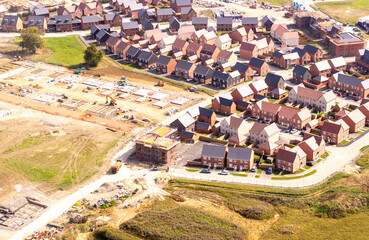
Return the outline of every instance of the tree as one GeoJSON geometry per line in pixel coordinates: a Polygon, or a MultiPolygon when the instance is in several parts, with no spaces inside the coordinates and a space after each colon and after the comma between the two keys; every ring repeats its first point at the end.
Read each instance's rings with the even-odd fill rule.
{"type": "Polygon", "coordinates": [[[21,40],[19,44],[22,48],[33,53],[35,53],[38,48],[43,48],[45,44],[41,36],[45,34],[45,33],[41,31],[36,27],[32,27],[24,29],[21,32],[21,37],[20,35],[21,40]]]}
{"type": "Polygon", "coordinates": [[[87,65],[92,67],[96,67],[99,63],[100,62],[102,61],[103,57],[103,52],[97,49],[95,45],[88,46],[84,53],[84,59],[87,65]]]}

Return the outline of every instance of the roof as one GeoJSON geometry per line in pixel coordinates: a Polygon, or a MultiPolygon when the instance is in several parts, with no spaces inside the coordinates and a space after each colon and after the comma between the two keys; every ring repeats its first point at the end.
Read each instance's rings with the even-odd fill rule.
{"type": "Polygon", "coordinates": [[[286,54],[283,55],[284,60],[295,60],[300,58],[299,54],[296,52],[292,53],[286,54]]]}
{"type": "Polygon", "coordinates": [[[20,19],[18,16],[14,15],[4,15],[3,19],[2,20],[2,25],[13,25],[15,26],[20,19]]]}
{"type": "Polygon", "coordinates": [[[247,24],[258,24],[258,18],[256,17],[244,17],[246,18],[242,18],[242,25],[247,24]]]}
{"type": "Polygon", "coordinates": [[[138,23],[137,21],[134,21],[130,22],[123,22],[122,25],[122,29],[125,30],[134,29],[138,29],[139,27],[138,23]]]}
{"type": "Polygon", "coordinates": [[[43,16],[29,16],[28,18],[28,22],[27,20],[26,25],[31,26],[43,26],[45,21],[45,17],[43,16]]]}
{"type": "Polygon", "coordinates": [[[249,66],[248,65],[243,63],[238,62],[232,67],[235,71],[236,70],[242,73],[248,72],[246,71],[251,67],[249,66]]]}
{"type": "Polygon", "coordinates": [[[329,60],[332,64],[333,66],[337,68],[339,67],[346,66],[347,64],[343,57],[341,56],[339,57],[333,58],[329,60]]]}
{"type": "Polygon", "coordinates": [[[105,14],[104,16],[107,21],[112,21],[113,20],[118,16],[120,16],[116,13],[108,13],[110,14],[105,14]]]}
{"type": "Polygon", "coordinates": [[[173,0],[176,6],[190,6],[191,4],[191,0],[173,0]]]}
{"type": "Polygon", "coordinates": [[[302,143],[299,143],[299,145],[302,144],[306,144],[311,150],[315,151],[319,149],[319,145],[318,145],[316,140],[315,138],[311,136],[312,137],[310,137],[306,139],[304,139],[302,143]]]}
{"type": "Polygon", "coordinates": [[[215,45],[205,44],[204,44],[202,49],[201,52],[203,54],[212,55],[217,48],[215,45]]]}
{"type": "Polygon", "coordinates": [[[198,120],[195,124],[196,128],[209,129],[211,128],[209,127],[211,127],[209,123],[203,122],[199,122],[198,120]]]}
{"type": "Polygon", "coordinates": [[[91,15],[93,16],[82,16],[81,21],[84,23],[94,23],[99,22],[103,20],[100,16],[96,15],[91,15]]]}
{"type": "Polygon", "coordinates": [[[107,40],[109,38],[110,34],[104,30],[101,30],[97,33],[96,38],[97,40],[101,40],[105,39],[107,40]]]}
{"type": "Polygon", "coordinates": [[[227,158],[239,160],[243,160],[250,161],[253,155],[253,150],[249,148],[243,148],[229,147],[228,152],[227,158]]]}
{"type": "Polygon", "coordinates": [[[203,46],[198,43],[192,42],[187,46],[187,51],[196,52],[203,46]]]}
{"type": "Polygon", "coordinates": [[[322,96],[323,96],[323,92],[319,91],[304,87],[299,85],[300,86],[295,86],[293,89],[296,91],[297,95],[303,97],[303,98],[307,98],[317,100],[322,96]]]}
{"type": "Polygon", "coordinates": [[[283,149],[279,149],[277,155],[276,154],[276,159],[292,163],[294,163],[296,159],[297,153],[289,150],[283,149]]]}
{"type": "Polygon", "coordinates": [[[196,30],[194,26],[192,25],[186,25],[188,26],[182,25],[178,30],[178,35],[181,36],[184,34],[194,33],[196,30]]]}
{"type": "Polygon", "coordinates": [[[266,85],[268,85],[270,87],[278,88],[278,83],[281,81],[285,82],[284,78],[282,76],[274,74],[269,72],[266,77],[265,80],[266,85]]]}
{"type": "Polygon", "coordinates": [[[304,67],[300,65],[296,65],[293,71],[293,73],[295,73],[299,75],[303,75],[307,72],[311,73],[310,72],[310,71],[309,69],[304,67]]]}
{"type": "Polygon", "coordinates": [[[114,46],[115,45],[118,43],[118,45],[121,41],[119,37],[110,36],[108,40],[107,39],[106,43],[114,46]]]}
{"type": "Polygon", "coordinates": [[[249,85],[241,87],[240,87],[235,90],[236,92],[237,90],[242,97],[253,95],[254,93],[250,87],[249,85]]]}
{"type": "Polygon", "coordinates": [[[192,24],[208,24],[208,17],[193,17],[192,20],[192,24]]]}
{"type": "Polygon", "coordinates": [[[354,109],[356,110],[352,111],[346,115],[349,118],[355,123],[358,123],[364,119],[365,120],[366,118],[364,114],[358,109],[354,109]]]}
{"type": "Polygon", "coordinates": [[[181,12],[182,16],[184,14],[188,14],[192,11],[190,10],[195,10],[191,7],[183,7],[181,8],[181,12]]]}
{"type": "Polygon", "coordinates": [[[245,101],[239,100],[237,103],[238,106],[246,107],[247,108],[250,104],[250,103],[245,101]]]}
{"type": "Polygon", "coordinates": [[[177,23],[179,25],[180,24],[178,20],[175,16],[171,16],[173,17],[169,20],[169,24],[171,25],[175,23],[177,23]]]}
{"type": "Polygon", "coordinates": [[[306,50],[296,47],[292,50],[292,53],[296,52],[296,54],[297,52],[300,58],[304,56],[307,52],[306,50]]]}
{"type": "Polygon", "coordinates": [[[363,52],[362,57],[360,59],[361,61],[367,64],[369,64],[369,50],[365,49],[363,52]]]}
{"type": "Polygon", "coordinates": [[[216,97],[216,98],[218,101],[220,105],[231,107],[234,103],[232,100],[226,98],[220,97],[216,97]]]}
{"type": "Polygon", "coordinates": [[[328,62],[327,60],[323,60],[325,61],[321,61],[314,64],[318,70],[319,71],[323,71],[332,69],[331,68],[331,67],[328,62]]]}
{"type": "Polygon", "coordinates": [[[193,118],[195,118],[200,115],[200,112],[199,107],[195,107],[191,109],[186,112],[193,118]]]}
{"type": "Polygon", "coordinates": [[[182,137],[193,138],[196,134],[194,132],[182,131],[180,133],[181,138],[182,137]]]}
{"type": "Polygon", "coordinates": [[[173,9],[171,8],[160,8],[162,9],[157,9],[157,14],[158,16],[173,15],[174,13],[173,9]]]}
{"type": "Polygon", "coordinates": [[[259,123],[260,122],[255,122],[252,127],[251,126],[250,132],[254,132],[258,134],[259,133],[267,126],[267,124],[259,123]]]}
{"type": "Polygon", "coordinates": [[[274,94],[281,95],[286,93],[288,92],[280,88],[276,88],[271,91],[269,92],[274,94]]]}
{"type": "Polygon", "coordinates": [[[138,59],[149,60],[151,57],[156,56],[154,53],[148,51],[142,50],[141,50],[137,57],[138,59]]]}
{"type": "Polygon", "coordinates": [[[273,135],[278,133],[279,131],[280,133],[280,130],[277,125],[276,123],[271,123],[273,124],[268,125],[263,129],[268,136],[273,136],[273,135]]]}
{"type": "Polygon", "coordinates": [[[233,23],[233,19],[231,18],[219,17],[221,18],[217,18],[217,24],[231,24],[233,23]]]}
{"type": "Polygon", "coordinates": [[[61,25],[68,24],[72,24],[72,16],[70,15],[58,15],[60,16],[55,16],[55,25],[61,25]]]}
{"type": "Polygon", "coordinates": [[[213,145],[203,145],[202,153],[201,155],[202,157],[217,158],[224,158],[226,153],[226,148],[225,146],[213,145]]]}
{"type": "Polygon", "coordinates": [[[298,146],[293,147],[295,148],[290,149],[290,151],[297,153],[298,157],[301,159],[306,157],[308,155],[298,146]]]}
{"type": "Polygon", "coordinates": [[[242,42],[240,48],[240,50],[251,51],[252,51],[256,48],[254,47],[257,47],[255,44],[247,42],[242,42]]]}
{"type": "Polygon", "coordinates": [[[232,40],[228,34],[225,34],[220,36],[219,35],[218,40],[222,43],[228,42],[232,41],[232,40]]]}
{"type": "Polygon", "coordinates": [[[187,127],[195,123],[195,120],[187,113],[183,115],[177,119],[184,127],[187,127]]]}
{"type": "Polygon", "coordinates": [[[310,45],[306,45],[304,46],[304,50],[305,50],[310,54],[316,54],[320,49],[317,47],[310,45]]]}
{"type": "MultiPolygon", "coordinates": [[[[322,129],[321,130],[326,132],[338,134],[341,128],[341,124],[336,122],[329,121],[325,121],[322,126],[322,129]]],[[[346,125],[347,127],[347,124],[346,125]]]]}
{"type": "Polygon", "coordinates": [[[213,75],[213,79],[214,78],[222,80],[227,81],[230,76],[229,75],[229,74],[222,72],[218,71],[214,71],[213,75]]]}
{"type": "Polygon", "coordinates": [[[268,86],[265,81],[266,80],[262,79],[251,83],[250,85],[251,85],[257,90],[255,91],[260,91],[264,89],[268,88],[268,86]]]}
{"type": "Polygon", "coordinates": [[[140,51],[141,50],[135,47],[132,46],[127,50],[126,55],[135,56],[136,56],[140,51]]]}
{"type": "Polygon", "coordinates": [[[242,123],[246,123],[243,119],[238,117],[233,116],[229,116],[223,119],[223,121],[224,121],[230,126],[233,128],[238,129],[241,125],[242,123]]]}
{"type": "Polygon", "coordinates": [[[158,59],[157,64],[165,65],[169,64],[169,63],[172,58],[168,57],[169,56],[160,55],[158,59]]]}
{"type": "Polygon", "coordinates": [[[340,83],[356,87],[361,83],[363,82],[363,81],[357,78],[343,74],[340,72],[339,72],[332,75],[335,80],[340,83]]]}
{"type": "Polygon", "coordinates": [[[194,71],[194,74],[197,74],[205,76],[206,75],[210,72],[212,73],[215,71],[211,68],[200,64],[198,65],[197,66],[194,71]]]}
{"type": "Polygon", "coordinates": [[[281,108],[282,107],[278,104],[268,103],[270,102],[264,101],[260,101],[258,102],[253,106],[257,106],[262,110],[270,113],[277,114],[278,112],[281,108]]]}
{"type": "Polygon", "coordinates": [[[185,61],[180,61],[182,60],[178,61],[176,66],[175,69],[183,70],[186,71],[190,70],[193,65],[193,63],[185,61]]]}
{"type": "Polygon", "coordinates": [[[253,58],[255,57],[251,58],[251,59],[249,63],[250,66],[254,66],[258,68],[261,68],[262,66],[265,62],[264,60],[257,58],[253,58]]]}
{"type": "Polygon", "coordinates": [[[347,43],[354,42],[363,41],[363,40],[355,36],[350,33],[346,32],[339,34],[341,38],[339,39],[333,39],[338,43],[347,43]]]}
{"type": "Polygon", "coordinates": [[[48,15],[49,13],[49,12],[48,8],[39,8],[34,10],[34,14],[37,16],[44,15],[48,15]]]}
{"type": "Polygon", "coordinates": [[[198,115],[202,115],[208,117],[213,117],[211,116],[215,113],[211,110],[206,108],[199,107],[199,112],[200,114],[198,115]]]}
{"type": "Polygon", "coordinates": [[[264,24],[269,21],[271,21],[273,24],[274,20],[274,17],[270,15],[265,15],[261,20],[262,24],[264,24]]]}

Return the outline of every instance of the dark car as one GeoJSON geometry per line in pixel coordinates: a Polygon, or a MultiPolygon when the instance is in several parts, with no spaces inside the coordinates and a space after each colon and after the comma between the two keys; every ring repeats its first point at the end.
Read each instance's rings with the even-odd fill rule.
{"type": "Polygon", "coordinates": [[[139,190],[137,187],[132,193],[132,195],[135,195],[139,190]]]}
{"type": "Polygon", "coordinates": [[[208,169],[203,169],[199,172],[202,173],[207,173],[208,174],[212,172],[208,169]]]}
{"type": "Polygon", "coordinates": [[[254,166],[253,166],[250,171],[251,172],[256,172],[257,168],[254,166]]]}
{"type": "Polygon", "coordinates": [[[306,164],[308,166],[314,166],[314,161],[307,161],[306,164]]]}
{"type": "Polygon", "coordinates": [[[273,171],[272,167],[269,167],[266,173],[267,174],[269,175],[273,173],[273,171]]]}

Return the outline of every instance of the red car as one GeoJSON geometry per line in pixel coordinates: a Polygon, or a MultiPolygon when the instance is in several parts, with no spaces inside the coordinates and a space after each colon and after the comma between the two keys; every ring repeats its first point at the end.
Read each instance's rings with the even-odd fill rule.
{"type": "Polygon", "coordinates": [[[355,101],[358,101],[362,99],[362,98],[363,97],[359,96],[355,98],[355,101]]]}
{"type": "Polygon", "coordinates": [[[343,92],[339,92],[338,95],[338,96],[342,96],[343,94],[343,92]]]}

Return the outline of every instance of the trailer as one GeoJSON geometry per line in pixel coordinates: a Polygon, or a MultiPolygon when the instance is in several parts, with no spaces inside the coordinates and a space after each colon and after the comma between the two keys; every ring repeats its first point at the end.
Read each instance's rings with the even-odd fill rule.
{"type": "Polygon", "coordinates": [[[112,165],[111,170],[113,174],[116,174],[118,172],[122,165],[122,160],[118,160],[112,165]]]}

